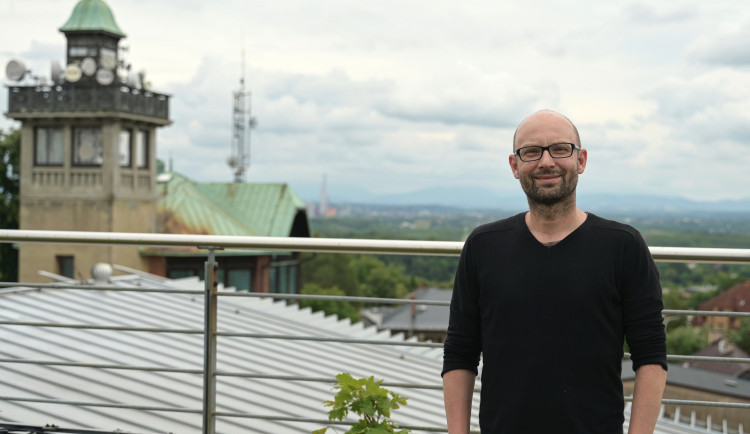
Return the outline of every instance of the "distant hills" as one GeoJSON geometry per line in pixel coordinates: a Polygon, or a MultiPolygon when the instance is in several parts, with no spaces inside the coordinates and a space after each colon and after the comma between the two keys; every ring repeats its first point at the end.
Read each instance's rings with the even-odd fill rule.
{"type": "MultiPolygon", "coordinates": [[[[515,193],[501,192],[489,189],[462,187],[434,187],[406,193],[392,194],[376,194],[354,187],[343,187],[339,188],[329,187],[330,203],[334,205],[353,204],[391,205],[398,206],[425,206],[430,205],[465,208],[501,209],[511,211],[527,210],[526,198],[520,190],[515,193]]],[[[652,195],[629,194],[591,193],[579,191],[578,196],[579,207],[584,210],[595,212],[647,214],[714,213],[748,213],[750,219],[750,198],[739,200],[705,201],[696,201],[684,198],[652,195]]],[[[303,188],[298,189],[293,186],[305,201],[315,202],[319,201],[319,192],[310,191],[303,188]]]]}

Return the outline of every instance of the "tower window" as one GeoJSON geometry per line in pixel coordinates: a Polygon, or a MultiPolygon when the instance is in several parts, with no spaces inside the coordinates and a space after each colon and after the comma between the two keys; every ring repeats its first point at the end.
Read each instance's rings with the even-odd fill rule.
{"type": "Polygon", "coordinates": [[[120,131],[119,148],[119,159],[121,167],[127,167],[131,166],[132,161],[132,152],[131,139],[132,131],[128,129],[124,129],[120,131]]]}
{"type": "Polygon", "coordinates": [[[149,164],[148,145],[148,138],[149,140],[148,132],[143,130],[137,130],[135,138],[136,158],[137,168],[148,168],[149,164]]]}
{"type": "Polygon", "coordinates": [[[67,277],[71,278],[75,278],[74,273],[75,273],[74,264],[74,256],[60,255],[61,256],[56,256],[58,268],[58,274],[67,277]]]}
{"type": "Polygon", "coordinates": [[[97,166],[101,165],[103,160],[102,145],[102,132],[100,128],[74,128],[73,153],[73,164],[81,166],[97,166]]]}
{"type": "Polygon", "coordinates": [[[35,165],[62,165],[64,152],[63,129],[50,127],[40,127],[35,129],[35,165]]]}

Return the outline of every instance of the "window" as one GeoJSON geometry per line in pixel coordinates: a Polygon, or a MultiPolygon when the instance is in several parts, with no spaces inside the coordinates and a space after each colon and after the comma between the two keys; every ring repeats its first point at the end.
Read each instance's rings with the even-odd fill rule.
{"type": "Polygon", "coordinates": [[[73,132],[74,133],[73,142],[73,165],[94,166],[101,165],[103,160],[102,147],[102,132],[100,128],[75,128],[73,132]]]}
{"type": "Polygon", "coordinates": [[[226,271],[227,279],[224,285],[231,287],[235,287],[237,291],[251,291],[251,281],[252,275],[251,270],[247,269],[229,269],[226,271]]]}
{"type": "Polygon", "coordinates": [[[74,256],[63,255],[65,256],[57,256],[58,274],[67,277],[71,278],[75,278],[74,256]]]}
{"type": "Polygon", "coordinates": [[[63,129],[50,127],[40,127],[35,129],[35,165],[62,165],[64,152],[63,129]]]}
{"type": "Polygon", "coordinates": [[[168,273],[168,278],[173,279],[178,279],[195,276],[196,275],[196,271],[191,269],[179,269],[175,270],[169,270],[168,273]]]}
{"type": "Polygon", "coordinates": [[[278,268],[278,293],[288,293],[288,275],[286,266],[282,266],[278,268]]]}
{"type": "Polygon", "coordinates": [[[128,167],[132,165],[131,139],[132,131],[128,129],[124,129],[120,131],[119,146],[119,161],[121,167],[128,167]]]}
{"type": "Polygon", "coordinates": [[[277,268],[272,266],[269,270],[269,279],[268,292],[273,293],[274,293],[278,292],[277,287],[277,268]]]}
{"type": "Polygon", "coordinates": [[[136,163],[138,168],[148,168],[149,155],[148,154],[148,131],[138,130],[135,137],[136,163]]]}
{"type": "Polygon", "coordinates": [[[298,270],[297,266],[290,266],[289,269],[289,288],[288,292],[291,293],[297,293],[298,284],[297,281],[298,270]]]}

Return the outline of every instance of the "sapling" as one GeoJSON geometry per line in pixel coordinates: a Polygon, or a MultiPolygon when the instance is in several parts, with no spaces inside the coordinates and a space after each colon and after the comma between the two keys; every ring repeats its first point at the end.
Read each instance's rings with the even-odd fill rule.
{"type": "MultiPolygon", "coordinates": [[[[347,373],[342,373],[336,376],[337,381],[333,389],[338,391],[333,401],[325,401],[324,405],[332,408],[328,413],[330,422],[341,421],[351,412],[358,415],[359,419],[345,434],[408,434],[411,430],[405,429],[399,429],[397,425],[390,420],[391,411],[399,408],[407,403],[407,399],[380,386],[384,380],[375,381],[373,376],[366,378],[356,379],[347,373]]],[[[325,434],[329,427],[313,430],[313,434],[325,434]]]]}

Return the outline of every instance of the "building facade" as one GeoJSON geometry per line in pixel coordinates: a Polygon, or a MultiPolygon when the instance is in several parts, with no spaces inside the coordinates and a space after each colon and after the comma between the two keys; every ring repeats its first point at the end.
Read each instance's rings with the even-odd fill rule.
{"type": "MultiPolygon", "coordinates": [[[[22,85],[23,75],[8,76],[19,84],[9,86],[8,117],[21,122],[20,230],[75,230],[117,232],[154,232],[156,228],[156,128],[169,124],[169,97],[149,90],[142,77],[128,73],[119,57],[119,42],[125,35],[116,23],[109,7],[101,0],[80,0],[68,20],[60,29],[67,39],[66,68],[53,66],[51,81],[22,85]]],[[[42,280],[36,270],[56,270],[58,274],[76,278],[88,275],[89,268],[98,262],[116,263],[139,269],[147,268],[147,261],[133,247],[21,244],[19,248],[19,281],[34,282],[42,280]]]]}

